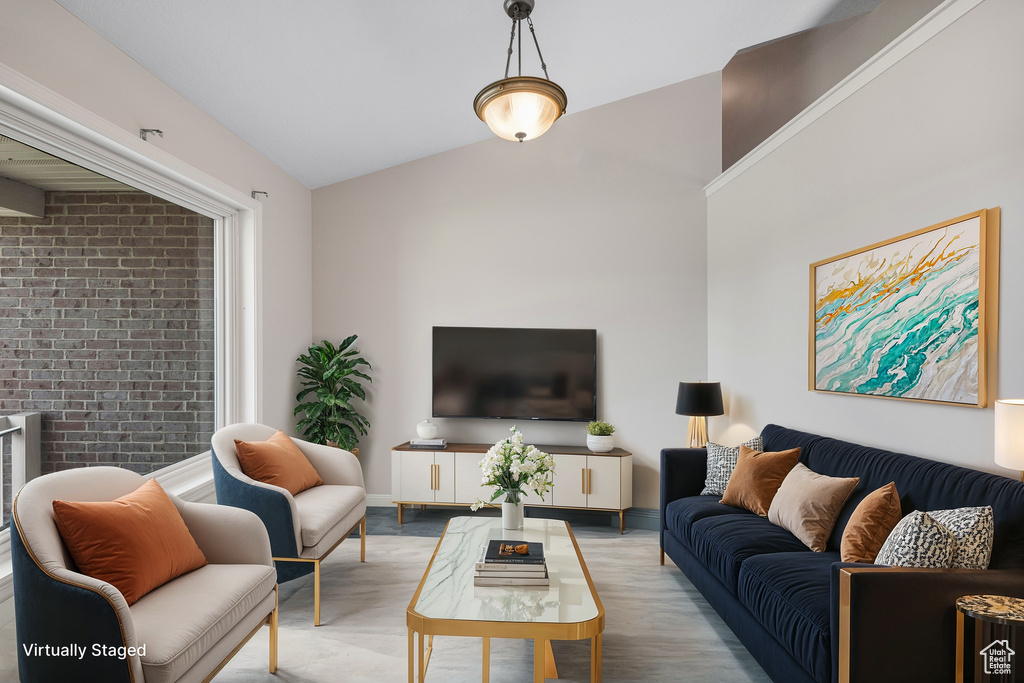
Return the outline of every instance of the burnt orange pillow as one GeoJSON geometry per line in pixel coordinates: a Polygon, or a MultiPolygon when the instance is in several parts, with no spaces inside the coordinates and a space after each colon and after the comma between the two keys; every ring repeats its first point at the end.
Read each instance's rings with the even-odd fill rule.
{"type": "Polygon", "coordinates": [[[110,583],[120,591],[129,606],[154,589],[181,575],[206,565],[206,558],[191,535],[175,505],[155,480],[149,480],[134,491],[110,502],[74,502],[54,500],[52,506],[59,533],[81,573],[110,583]]]}
{"type": "Polygon", "coordinates": [[[252,479],[284,488],[294,495],[313,487],[324,483],[306,457],[290,438],[283,431],[279,430],[265,442],[247,442],[235,439],[237,456],[242,471],[252,479]]]}
{"type": "Polygon", "coordinates": [[[894,481],[867,495],[855,508],[843,532],[840,549],[842,562],[856,562],[873,563],[881,548],[896,525],[902,517],[900,500],[894,481]]]}
{"type": "Polygon", "coordinates": [[[730,505],[747,509],[763,517],[767,517],[771,503],[783,481],[799,460],[800,448],[777,452],[765,452],[753,450],[744,445],[740,447],[736,466],[720,502],[730,505]]]}

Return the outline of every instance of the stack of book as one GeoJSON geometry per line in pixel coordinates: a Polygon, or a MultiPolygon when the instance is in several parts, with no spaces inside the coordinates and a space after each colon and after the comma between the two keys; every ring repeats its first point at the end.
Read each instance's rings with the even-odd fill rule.
{"type": "Polygon", "coordinates": [[[549,586],[549,580],[542,543],[517,541],[493,540],[481,548],[481,553],[475,567],[474,586],[549,586]]]}

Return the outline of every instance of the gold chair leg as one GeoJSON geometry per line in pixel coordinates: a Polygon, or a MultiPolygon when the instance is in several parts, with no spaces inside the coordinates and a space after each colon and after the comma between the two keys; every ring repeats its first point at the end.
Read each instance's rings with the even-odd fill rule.
{"type": "Polygon", "coordinates": [[[269,635],[269,671],[271,674],[276,673],[278,662],[278,639],[279,617],[279,589],[275,585],[275,607],[271,615],[269,625],[270,632],[269,635]]]}
{"type": "Polygon", "coordinates": [[[365,563],[365,550],[366,528],[366,519],[365,514],[360,523],[360,536],[361,540],[360,561],[365,563]]]}
{"type": "Polygon", "coordinates": [[[320,561],[318,560],[314,562],[314,626],[320,626],[321,597],[321,572],[320,561]]]}

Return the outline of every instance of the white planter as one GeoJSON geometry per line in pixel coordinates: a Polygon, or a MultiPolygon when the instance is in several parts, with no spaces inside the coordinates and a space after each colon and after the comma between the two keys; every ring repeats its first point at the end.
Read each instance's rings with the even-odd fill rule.
{"type": "Polygon", "coordinates": [[[502,502],[502,528],[508,530],[522,529],[523,525],[523,506],[522,502],[518,503],[514,503],[502,502]]]}
{"type": "Polygon", "coordinates": [[[614,435],[599,436],[588,434],[587,437],[587,448],[593,452],[600,453],[611,451],[614,447],[614,435]]]}

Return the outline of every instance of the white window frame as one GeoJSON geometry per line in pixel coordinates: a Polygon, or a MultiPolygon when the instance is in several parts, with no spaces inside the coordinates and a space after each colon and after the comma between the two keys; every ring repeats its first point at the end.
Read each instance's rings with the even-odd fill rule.
{"type": "Polygon", "coordinates": [[[184,163],[153,145],[92,113],[4,65],[0,64],[0,133],[11,138],[211,218],[215,220],[215,427],[241,422],[258,422],[261,415],[260,383],[260,257],[261,207],[258,201],[184,163]]]}

